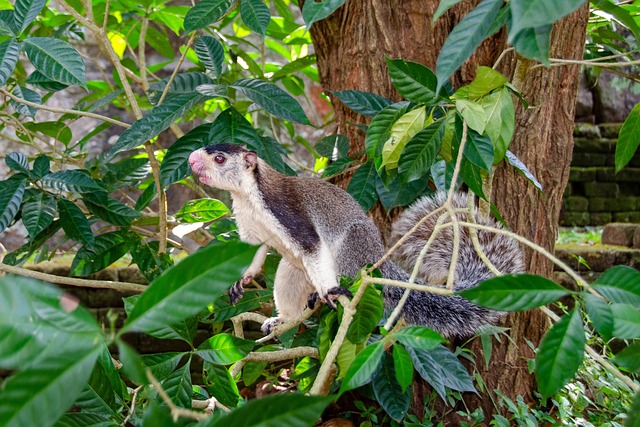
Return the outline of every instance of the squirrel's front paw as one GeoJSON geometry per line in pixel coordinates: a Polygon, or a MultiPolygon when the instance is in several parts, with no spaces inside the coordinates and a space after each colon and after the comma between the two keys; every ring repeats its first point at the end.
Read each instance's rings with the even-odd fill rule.
{"type": "Polygon", "coordinates": [[[325,302],[330,307],[335,310],[337,309],[335,302],[339,297],[339,296],[344,295],[350,298],[354,295],[350,292],[347,288],[338,286],[328,290],[324,296],[320,297],[317,291],[310,294],[308,299],[307,304],[310,309],[314,309],[318,301],[319,300],[325,302]]]}
{"type": "Polygon", "coordinates": [[[234,283],[234,285],[228,290],[228,294],[230,298],[230,305],[234,305],[242,298],[244,291],[244,285],[250,283],[253,277],[249,275],[244,275],[241,279],[234,283]]]}
{"type": "Polygon", "coordinates": [[[278,317],[273,317],[268,319],[263,323],[261,327],[261,331],[266,335],[268,335],[272,333],[275,327],[283,323],[283,320],[278,317]]]}

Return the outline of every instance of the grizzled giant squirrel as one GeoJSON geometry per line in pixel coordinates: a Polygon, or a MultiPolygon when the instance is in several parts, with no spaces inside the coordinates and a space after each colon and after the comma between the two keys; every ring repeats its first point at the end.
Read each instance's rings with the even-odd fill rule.
{"type": "MultiPolygon", "coordinates": [[[[377,261],[386,253],[379,231],[357,202],[341,188],[318,178],[286,176],[273,169],[254,152],[233,144],[217,144],[194,151],[189,158],[190,166],[202,183],[230,192],[233,202],[233,210],[241,240],[261,246],[244,275],[229,291],[232,304],[242,296],[243,288],[261,269],[270,246],[283,256],[275,275],[274,295],[277,317],[268,319],[262,326],[263,332],[268,333],[277,325],[300,315],[306,307],[309,297],[316,292],[320,300],[335,308],[334,299],[349,292],[338,284],[339,276],[354,276],[364,266],[377,261]]],[[[428,326],[447,337],[471,336],[481,326],[495,322],[501,313],[480,307],[459,296],[444,296],[415,290],[410,293],[401,313],[408,323],[428,326]]],[[[403,268],[410,271],[431,234],[438,218],[430,218],[394,252],[394,261],[386,261],[379,266],[383,277],[406,282],[410,278],[403,268]]],[[[454,285],[456,291],[472,287],[494,275],[476,253],[467,229],[461,231],[461,241],[454,285]]],[[[479,231],[479,240],[489,260],[503,273],[521,272],[523,268],[521,252],[516,242],[501,235],[479,231]]],[[[437,236],[420,266],[421,283],[441,282],[448,272],[453,244],[452,230],[450,226],[437,236]]],[[[442,192],[433,197],[423,197],[403,213],[393,226],[392,239],[397,240],[405,234],[422,218],[442,205],[446,198],[442,192]]],[[[389,313],[397,304],[405,290],[386,285],[384,292],[384,308],[389,313]]],[[[457,194],[453,201],[454,207],[466,207],[466,194],[457,194]]],[[[492,219],[478,219],[480,223],[496,226],[492,219]]]]}

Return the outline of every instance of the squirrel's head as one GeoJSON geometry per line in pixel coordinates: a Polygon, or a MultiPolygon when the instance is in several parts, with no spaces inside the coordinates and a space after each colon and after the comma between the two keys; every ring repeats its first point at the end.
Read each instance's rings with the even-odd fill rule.
{"type": "Polygon", "coordinates": [[[193,171],[199,178],[202,183],[224,190],[233,191],[241,191],[247,188],[247,184],[253,180],[253,172],[258,163],[258,158],[256,153],[234,144],[215,144],[194,151],[189,157],[189,163],[193,171]]]}

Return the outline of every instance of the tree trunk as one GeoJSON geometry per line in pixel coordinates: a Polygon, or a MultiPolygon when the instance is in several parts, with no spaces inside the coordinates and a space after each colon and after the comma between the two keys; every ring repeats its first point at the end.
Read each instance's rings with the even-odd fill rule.
{"type": "MultiPolygon", "coordinates": [[[[493,199],[511,229],[549,250],[553,250],[563,191],[567,183],[573,143],[572,138],[575,102],[579,78],[579,66],[563,66],[546,69],[510,54],[501,60],[500,71],[509,77],[533,108],[525,111],[521,104],[517,109],[515,136],[510,148],[527,166],[543,185],[544,193],[540,193],[512,167],[501,165],[496,172],[493,187],[493,199]]],[[[351,89],[373,92],[395,100],[400,99],[388,77],[385,56],[419,62],[434,70],[437,56],[449,32],[477,2],[464,2],[455,6],[433,24],[431,20],[439,0],[404,0],[400,2],[384,0],[351,0],[329,18],[313,24],[311,33],[316,51],[321,82],[325,90],[334,91],[351,89]]],[[[526,341],[537,346],[546,328],[546,320],[538,310],[508,316],[503,323],[510,328],[511,341],[504,338],[501,343],[494,342],[490,365],[486,370],[479,342],[474,342],[471,346],[477,356],[476,368],[481,375],[492,398],[485,394],[464,396],[467,409],[483,408],[487,422],[491,420],[491,414],[506,411],[492,402],[494,389],[498,389],[512,399],[519,395],[529,403],[533,401],[534,379],[529,373],[526,361],[534,356],[526,341]]],[[[552,34],[551,56],[555,58],[580,59],[582,55],[588,11],[586,6],[557,23],[552,34]]],[[[506,46],[506,36],[503,31],[484,43],[453,77],[454,88],[471,81],[479,65],[492,66],[506,46]]],[[[364,135],[352,123],[365,123],[365,118],[348,109],[333,96],[338,132],[350,138],[352,153],[364,150],[364,135]]],[[[526,250],[526,263],[530,272],[550,277],[553,265],[539,255],[526,250]]],[[[382,208],[377,207],[370,213],[385,235],[391,221],[382,208]]],[[[422,411],[424,387],[416,387],[414,410],[422,411]]],[[[337,184],[345,186],[351,176],[345,176],[337,184]]]]}

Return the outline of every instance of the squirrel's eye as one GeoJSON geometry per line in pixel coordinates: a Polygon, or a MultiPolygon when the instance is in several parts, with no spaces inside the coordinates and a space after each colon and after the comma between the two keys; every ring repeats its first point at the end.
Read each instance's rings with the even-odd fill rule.
{"type": "Polygon", "coordinates": [[[219,154],[214,157],[214,161],[219,164],[221,164],[225,162],[226,160],[225,156],[219,154]]]}

